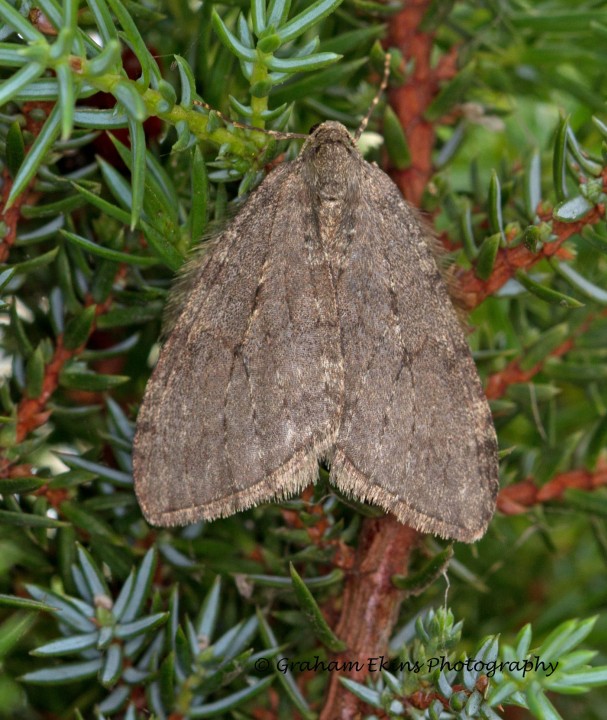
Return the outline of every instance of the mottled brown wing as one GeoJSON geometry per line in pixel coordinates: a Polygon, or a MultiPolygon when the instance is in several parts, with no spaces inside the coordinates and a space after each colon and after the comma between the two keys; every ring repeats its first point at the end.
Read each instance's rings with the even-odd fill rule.
{"type": "Polygon", "coordinates": [[[154,525],[177,525],[227,515],[258,503],[292,494],[317,478],[317,461],[335,441],[341,391],[341,369],[338,322],[328,267],[320,242],[306,187],[295,164],[284,164],[265,180],[226,230],[204,266],[185,307],[163,349],[148,386],[138,418],[134,449],[135,489],[145,516],[154,525]]]}
{"type": "Polygon", "coordinates": [[[332,468],[332,479],[340,489],[377,504],[418,530],[470,542],[483,534],[494,511],[498,483],[497,442],[491,416],[464,333],[458,321],[443,280],[425,240],[423,228],[388,177],[376,167],[364,162],[358,164],[356,184],[359,201],[342,226],[344,249],[335,278],[344,365],[345,400],[332,468]]]}

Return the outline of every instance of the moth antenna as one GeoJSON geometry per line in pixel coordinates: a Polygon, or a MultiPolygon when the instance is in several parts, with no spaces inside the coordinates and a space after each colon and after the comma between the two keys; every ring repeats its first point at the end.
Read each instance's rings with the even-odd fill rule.
{"type": "Polygon", "coordinates": [[[253,130],[264,133],[278,139],[307,139],[308,135],[304,134],[283,132],[265,129],[249,125],[235,121],[227,117],[217,110],[213,108],[208,104],[201,100],[194,100],[192,104],[202,107],[210,112],[213,112],[227,124],[230,124],[237,128],[247,130],[253,130]]]}
{"type": "Polygon", "coordinates": [[[391,57],[389,52],[385,54],[384,65],[384,69],[382,81],[378,90],[372,102],[366,115],[363,119],[354,137],[355,141],[358,141],[360,137],[365,130],[382,94],[386,89],[388,84],[390,73],[390,61],[391,57]]]}

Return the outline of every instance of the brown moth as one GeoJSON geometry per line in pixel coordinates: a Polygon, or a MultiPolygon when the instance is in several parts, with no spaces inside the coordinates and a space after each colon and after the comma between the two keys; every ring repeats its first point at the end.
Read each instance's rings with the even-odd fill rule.
{"type": "Polygon", "coordinates": [[[257,504],[292,496],[317,478],[319,460],[329,463],[332,484],[359,500],[372,502],[418,530],[469,542],[482,536],[494,512],[498,481],[497,442],[490,411],[465,337],[428,244],[427,232],[385,172],[362,158],[344,125],[325,121],[307,139],[297,159],[274,170],[255,191],[206,256],[148,384],[138,418],[134,447],[135,490],[145,516],[153,525],[179,525],[226,516],[257,504]]]}

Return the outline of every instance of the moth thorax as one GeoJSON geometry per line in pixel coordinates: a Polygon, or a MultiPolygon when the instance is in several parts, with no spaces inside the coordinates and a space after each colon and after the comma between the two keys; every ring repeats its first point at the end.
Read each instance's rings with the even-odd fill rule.
{"type": "Polygon", "coordinates": [[[351,179],[347,169],[351,167],[351,151],[340,142],[326,142],[315,147],[308,166],[309,172],[309,178],[314,192],[321,201],[336,202],[343,201],[348,195],[351,179]]]}

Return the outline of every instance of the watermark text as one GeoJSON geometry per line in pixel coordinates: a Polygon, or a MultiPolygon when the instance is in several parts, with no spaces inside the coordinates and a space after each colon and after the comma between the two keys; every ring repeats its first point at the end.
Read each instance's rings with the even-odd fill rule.
{"type": "Polygon", "coordinates": [[[311,660],[291,660],[285,656],[277,659],[258,658],[255,664],[256,670],[264,672],[274,667],[281,673],[294,672],[364,672],[373,673],[385,670],[390,672],[429,673],[435,670],[460,672],[464,670],[483,674],[491,678],[498,672],[520,673],[523,677],[530,672],[542,672],[548,678],[558,669],[558,661],[544,663],[538,655],[521,660],[501,661],[484,661],[471,658],[464,660],[451,661],[445,656],[431,657],[424,662],[414,661],[403,661],[396,659],[391,660],[382,655],[361,660],[323,660],[317,655],[311,660]]]}

